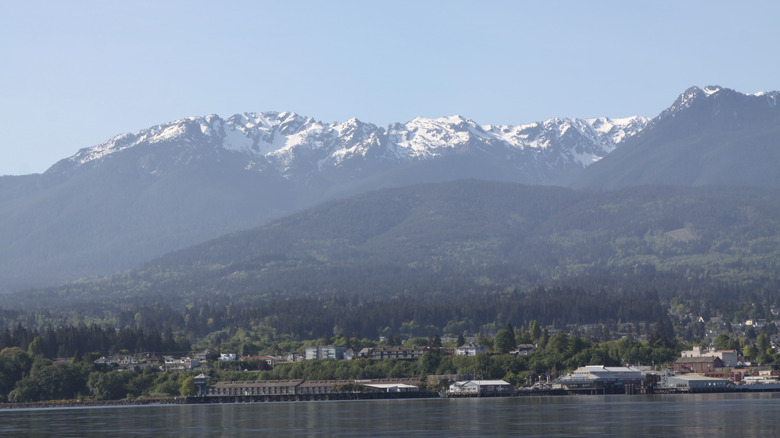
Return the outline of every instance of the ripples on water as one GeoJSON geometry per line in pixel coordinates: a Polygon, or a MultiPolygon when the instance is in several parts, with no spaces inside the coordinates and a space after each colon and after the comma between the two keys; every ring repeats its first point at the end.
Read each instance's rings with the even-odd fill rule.
{"type": "Polygon", "coordinates": [[[780,436],[776,422],[780,411],[780,394],[701,394],[695,395],[635,396],[583,396],[565,397],[402,400],[382,400],[347,402],[307,402],[164,406],[14,410],[0,411],[0,436],[80,437],[85,436],[336,436],[503,436],[518,435],[536,437],[600,436],[604,437],[649,436],[667,437],[672,436],[780,436]]]}

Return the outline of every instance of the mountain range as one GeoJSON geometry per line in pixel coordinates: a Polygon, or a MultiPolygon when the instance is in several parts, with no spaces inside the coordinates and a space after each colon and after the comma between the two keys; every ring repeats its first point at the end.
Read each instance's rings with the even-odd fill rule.
{"type": "Polygon", "coordinates": [[[778,161],[778,92],[749,95],[720,87],[692,88],[683,93],[670,107],[652,120],[643,117],[576,119],[556,119],[523,125],[482,125],[458,116],[435,119],[420,118],[382,128],[356,119],[328,124],[292,113],[246,113],[223,119],[215,115],[187,118],[115,137],[100,145],[84,149],[54,165],[43,174],[0,177],[0,289],[8,291],[56,284],[91,275],[105,275],[131,268],[162,254],[226,234],[254,227],[333,199],[343,198],[381,188],[473,178],[537,185],[561,185],[600,190],[656,183],[688,185],[734,184],[780,187],[780,176],[769,168],[778,161]]]}

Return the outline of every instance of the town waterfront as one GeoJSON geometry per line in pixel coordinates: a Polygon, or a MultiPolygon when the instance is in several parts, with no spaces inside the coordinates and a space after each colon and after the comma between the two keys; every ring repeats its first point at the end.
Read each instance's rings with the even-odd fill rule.
{"type": "Polygon", "coordinates": [[[750,394],[690,394],[686,395],[523,397],[452,399],[384,400],[336,402],[308,402],[146,406],[12,410],[0,411],[0,436],[103,436],[111,434],[125,436],[271,436],[399,436],[479,436],[514,435],[554,437],[575,436],[777,436],[780,429],[777,420],[780,409],[780,393],[754,393],[750,394]]]}

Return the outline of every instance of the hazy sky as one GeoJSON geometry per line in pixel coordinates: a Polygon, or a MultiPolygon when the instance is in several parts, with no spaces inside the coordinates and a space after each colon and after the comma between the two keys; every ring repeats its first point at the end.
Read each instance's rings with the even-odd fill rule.
{"type": "Polygon", "coordinates": [[[557,117],[657,115],[689,86],[715,84],[745,92],[780,90],[780,1],[764,1],[424,1],[142,1],[0,1],[0,175],[38,173],[81,148],[97,145],[113,136],[189,116],[215,113],[225,118],[239,112],[292,111],[326,122],[356,118],[382,126],[420,116],[431,117],[459,114],[483,124],[520,124],[557,117]]]}

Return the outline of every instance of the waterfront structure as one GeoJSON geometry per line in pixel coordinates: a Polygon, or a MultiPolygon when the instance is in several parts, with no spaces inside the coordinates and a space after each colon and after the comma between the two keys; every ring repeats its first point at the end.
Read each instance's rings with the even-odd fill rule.
{"type": "Polygon", "coordinates": [[[194,385],[196,389],[196,396],[204,396],[208,394],[208,382],[211,377],[207,375],[202,373],[194,377],[194,385]]]}
{"type": "Polygon", "coordinates": [[[423,382],[419,379],[376,379],[354,380],[317,380],[307,381],[300,379],[290,380],[248,381],[238,381],[218,382],[208,388],[207,396],[221,397],[230,396],[282,396],[305,395],[323,395],[347,392],[378,391],[385,392],[414,392],[419,391],[420,386],[423,382]]]}
{"type": "Polygon", "coordinates": [[[592,365],[578,368],[573,372],[559,379],[558,382],[564,389],[571,391],[592,391],[622,393],[628,391],[626,387],[641,387],[645,381],[645,377],[640,369],[632,367],[608,367],[601,365],[592,365]]]}
{"type": "Polygon", "coordinates": [[[304,380],[275,380],[273,381],[240,381],[218,382],[208,388],[208,396],[239,396],[272,395],[295,395],[297,388],[304,380]]]}
{"type": "Polygon", "coordinates": [[[507,393],[511,393],[513,389],[512,385],[505,381],[501,380],[469,380],[467,381],[461,381],[451,384],[449,388],[449,393],[457,395],[464,394],[471,394],[490,395],[507,393]]]}
{"type": "Polygon", "coordinates": [[[368,388],[369,388],[383,392],[419,392],[421,388],[417,385],[413,385],[408,383],[399,382],[385,383],[376,383],[368,382],[366,383],[356,383],[368,388]]]}
{"type": "Polygon", "coordinates": [[[675,388],[679,390],[690,392],[721,392],[725,391],[728,385],[728,380],[709,377],[693,374],[670,376],[666,378],[666,387],[675,388]]]}

